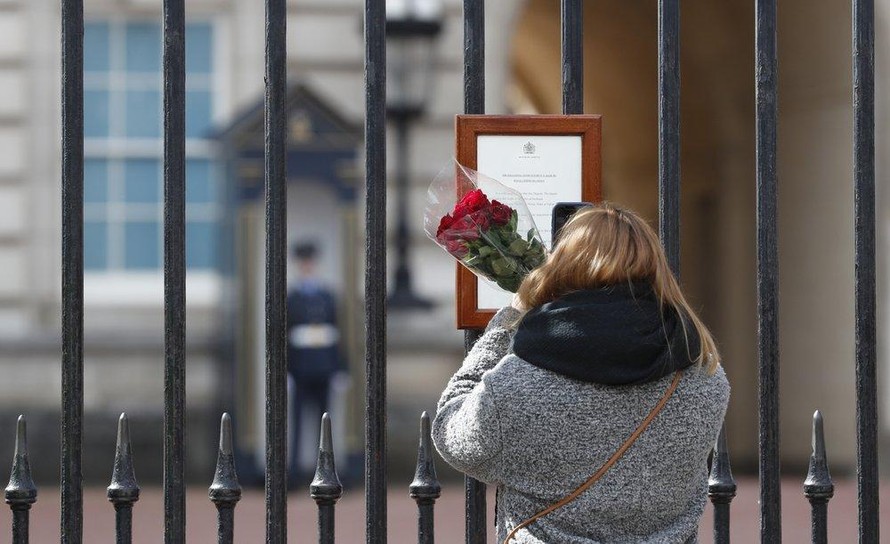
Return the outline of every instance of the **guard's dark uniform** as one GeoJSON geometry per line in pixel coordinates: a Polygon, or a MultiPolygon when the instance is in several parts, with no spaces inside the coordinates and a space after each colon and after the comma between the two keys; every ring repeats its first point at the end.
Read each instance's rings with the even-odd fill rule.
{"type": "Polygon", "coordinates": [[[288,371],[295,382],[294,411],[295,425],[291,447],[292,477],[296,474],[303,411],[306,406],[314,406],[319,414],[329,410],[329,395],[331,380],[336,373],[346,369],[340,350],[340,341],[336,315],[336,302],[332,293],[316,282],[304,281],[289,293],[287,300],[288,336],[288,371]]]}

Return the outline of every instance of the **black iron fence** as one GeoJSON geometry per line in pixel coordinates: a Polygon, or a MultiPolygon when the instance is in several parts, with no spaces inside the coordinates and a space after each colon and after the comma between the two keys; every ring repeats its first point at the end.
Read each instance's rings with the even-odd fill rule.
{"type": "MultiPolygon", "coordinates": [[[[80,544],[83,536],[82,472],[83,390],[83,0],[62,0],[62,295],[61,543],[80,544]]],[[[184,0],[164,0],[164,218],[165,334],[164,493],[165,543],[185,542],[184,445],[185,387],[185,318],[184,183],[185,137],[184,0]]],[[[874,16],[873,0],[853,0],[853,41],[855,230],[857,451],[859,542],[878,543],[878,508],[875,295],[874,16]]],[[[781,541],[779,437],[778,283],[776,138],[777,122],[776,0],[756,0],[757,293],[759,332],[759,390],[761,542],[781,541]]],[[[266,227],[266,543],[283,544],[286,540],[286,407],[285,340],[286,174],[285,170],[286,0],[266,0],[265,163],[266,227]]],[[[367,244],[366,249],[366,542],[386,543],[386,326],[385,1],[365,0],[365,19],[367,244]]],[[[680,169],[679,0],[658,0],[659,222],[661,234],[672,268],[679,273],[680,169]]],[[[582,0],[562,0],[563,112],[569,114],[583,112],[582,0]]],[[[464,0],[464,112],[484,113],[484,1],[464,0]]],[[[241,495],[233,460],[231,419],[222,415],[218,461],[209,497],[218,509],[218,542],[233,541],[234,511],[241,495]]],[[[130,542],[132,511],[140,495],[133,468],[126,415],[121,415],[109,500],[117,512],[116,542],[130,542]]],[[[38,494],[30,475],[24,418],[19,419],[11,478],[4,494],[13,516],[13,543],[27,543],[29,511],[38,494]]],[[[812,506],[812,541],[826,543],[827,507],[834,490],[827,466],[821,414],[816,412],[813,423],[813,451],[803,491],[812,506]]],[[[317,472],[309,490],[318,505],[319,542],[333,543],[334,506],[343,492],[333,462],[330,421],[323,417],[317,472]]],[[[440,494],[429,436],[429,417],[422,415],[416,474],[408,490],[418,505],[418,542],[433,543],[433,506],[440,494]]],[[[708,493],[715,510],[714,540],[729,543],[730,505],[737,489],[730,468],[725,431],[721,431],[713,456],[708,493]]],[[[485,543],[487,536],[485,485],[466,479],[466,543],[485,543]]],[[[467,331],[467,348],[478,338],[480,331],[467,331]]]]}

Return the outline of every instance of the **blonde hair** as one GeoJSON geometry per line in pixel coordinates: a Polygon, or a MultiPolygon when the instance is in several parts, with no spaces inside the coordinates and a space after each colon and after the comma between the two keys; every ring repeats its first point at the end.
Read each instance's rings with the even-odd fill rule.
{"type": "Polygon", "coordinates": [[[678,311],[689,350],[688,322],[693,325],[698,335],[700,350],[697,356],[689,355],[698,365],[704,365],[709,373],[713,373],[719,363],[719,353],[710,332],[688,304],[669,265],[657,235],[651,227],[637,214],[609,203],[601,203],[577,212],[561,231],[557,244],[545,263],[530,273],[523,281],[517,293],[520,301],[525,308],[533,308],[554,300],[574,291],[599,288],[611,285],[644,281],[650,283],[662,308],[668,306],[678,311]]]}

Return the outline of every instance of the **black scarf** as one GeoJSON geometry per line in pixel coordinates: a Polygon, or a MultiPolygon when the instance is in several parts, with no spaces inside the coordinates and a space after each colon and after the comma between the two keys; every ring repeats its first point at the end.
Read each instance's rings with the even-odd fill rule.
{"type": "Polygon", "coordinates": [[[693,358],[699,355],[699,343],[695,328],[687,321],[686,335],[678,311],[666,306],[662,312],[651,286],[645,282],[609,286],[593,290],[576,291],[529,311],[520,322],[513,340],[513,353],[531,364],[578,380],[608,385],[638,384],[656,380],[694,364],[693,358]]]}

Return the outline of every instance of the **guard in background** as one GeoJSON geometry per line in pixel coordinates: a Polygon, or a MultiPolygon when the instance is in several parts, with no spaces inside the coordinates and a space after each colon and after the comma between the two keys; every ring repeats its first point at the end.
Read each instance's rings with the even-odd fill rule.
{"type": "Polygon", "coordinates": [[[291,248],[291,255],[295,263],[298,277],[287,296],[288,346],[287,368],[295,384],[293,410],[294,422],[291,445],[289,482],[292,486],[306,484],[312,475],[313,470],[301,467],[299,462],[300,444],[304,415],[307,411],[318,416],[312,419],[313,436],[317,437],[322,412],[329,411],[331,384],[337,373],[346,372],[346,365],[340,349],[340,332],[338,326],[335,297],[317,276],[317,266],[318,247],[314,242],[305,241],[295,243],[291,248]]]}

